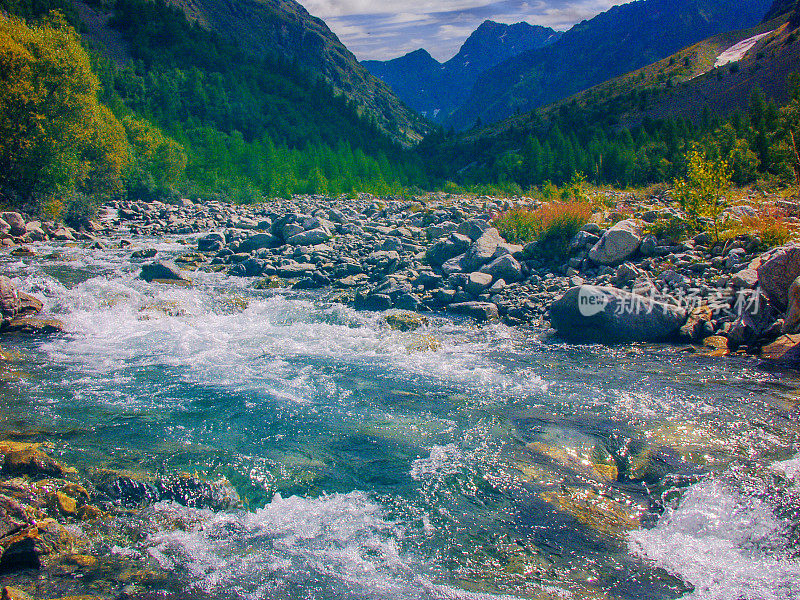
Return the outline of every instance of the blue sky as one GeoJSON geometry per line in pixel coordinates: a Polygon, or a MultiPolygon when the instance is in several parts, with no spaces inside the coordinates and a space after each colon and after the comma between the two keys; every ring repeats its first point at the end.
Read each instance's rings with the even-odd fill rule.
{"type": "Polygon", "coordinates": [[[452,57],[467,37],[486,19],[504,23],[526,22],[565,30],[584,19],[590,18],[614,5],[626,3],[631,0],[501,0],[497,1],[471,0],[299,0],[311,14],[324,19],[345,45],[360,59],[391,59],[420,48],[425,48],[438,60],[443,61],[452,57]]]}

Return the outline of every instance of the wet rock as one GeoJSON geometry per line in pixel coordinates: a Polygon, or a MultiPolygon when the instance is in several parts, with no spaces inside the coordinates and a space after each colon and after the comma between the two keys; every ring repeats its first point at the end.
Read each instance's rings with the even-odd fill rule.
{"type": "Polygon", "coordinates": [[[782,335],[774,342],[762,348],[760,356],[764,360],[792,368],[796,368],[800,367],[800,334],[794,334],[792,335],[782,335]]]}
{"type": "Polygon", "coordinates": [[[59,320],[52,318],[22,317],[17,317],[6,323],[0,329],[2,333],[14,334],[37,335],[49,335],[57,333],[61,333],[65,331],[65,324],[59,320]]]}
{"type": "Polygon", "coordinates": [[[0,538],[4,538],[17,532],[27,527],[32,524],[22,505],[15,499],[4,495],[0,495],[0,538]]]}
{"type": "Polygon", "coordinates": [[[633,254],[640,246],[643,234],[643,229],[641,223],[634,219],[628,219],[618,223],[604,233],[600,239],[590,251],[589,258],[595,263],[601,265],[611,265],[621,262],[633,254]]]}
{"type": "Polygon", "coordinates": [[[386,315],[383,320],[391,329],[406,332],[418,329],[427,325],[429,321],[428,318],[417,313],[404,311],[386,315]]]}
{"type": "Polygon", "coordinates": [[[486,302],[460,302],[448,304],[447,311],[467,316],[478,322],[495,322],[499,321],[499,315],[497,306],[495,304],[486,302]]]}
{"type": "Polygon", "coordinates": [[[18,312],[20,302],[18,292],[12,281],[7,276],[0,276],[0,311],[4,320],[13,318],[18,312]]]}
{"type": "Polygon", "coordinates": [[[136,259],[149,259],[155,257],[158,253],[157,249],[151,248],[147,248],[136,251],[132,253],[131,258],[136,259]]]}
{"type": "Polygon", "coordinates": [[[174,263],[166,261],[157,261],[143,266],[140,274],[140,278],[148,282],[159,281],[180,281],[189,282],[189,279],[183,275],[178,267],[174,263]]]}
{"type": "Polygon", "coordinates": [[[557,491],[547,491],[542,493],[542,498],[560,511],[568,513],[583,525],[597,532],[620,540],[624,539],[626,531],[637,529],[641,526],[636,510],[628,507],[590,489],[583,489],[565,486],[561,486],[557,491]]]}
{"type": "Polygon", "coordinates": [[[755,344],[766,337],[773,328],[779,315],[777,311],[767,300],[764,295],[755,296],[755,301],[749,306],[744,306],[739,309],[739,314],[727,334],[732,349],[744,345],[750,345],[755,344]]]}
{"type": "Polygon", "coordinates": [[[577,341],[592,341],[604,343],[648,342],[661,342],[674,339],[687,318],[687,312],[678,306],[661,302],[614,288],[584,285],[570,289],[558,300],[550,306],[549,312],[552,325],[560,336],[577,341]]]}
{"type": "Polygon", "coordinates": [[[39,450],[40,444],[28,444],[16,442],[6,441],[0,443],[0,451],[4,456],[3,471],[12,474],[25,474],[36,477],[52,476],[59,477],[64,477],[75,472],[75,469],[68,467],[39,450]]]}
{"type": "Polygon", "coordinates": [[[433,335],[420,335],[414,334],[411,340],[406,343],[406,350],[411,353],[432,351],[436,351],[440,349],[442,345],[441,341],[433,335]]]}

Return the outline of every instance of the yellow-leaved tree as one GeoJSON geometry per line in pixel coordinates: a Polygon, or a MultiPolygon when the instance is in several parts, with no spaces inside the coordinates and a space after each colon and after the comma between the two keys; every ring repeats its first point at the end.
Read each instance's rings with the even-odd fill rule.
{"type": "Polygon", "coordinates": [[[40,208],[44,200],[77,191],[95,195],[112,192],[120,188],[122,174],[129,160],[128,145],[124,129],[108,108],[98,102],[99,83],[77,33],[59,13],[54,13],[40,24],[28,24],[18,19],[0,16],[0,188],[6,200],[19,202],[33,209],[40,208]]]}
{"type": "Polygon", "coordinates": [[[701,225],[700,219],[704,218],[710,221],[710,229],[714,236],[715,241],[719,241],[721,218],[727,206],[726,196],[732,186],[732,171],[726,162],[722,160],[709,160],[699,150],[695,149],[688,153],[687,177],[675,181],[675,196],[681,207],[696,227],[701,225]]]}

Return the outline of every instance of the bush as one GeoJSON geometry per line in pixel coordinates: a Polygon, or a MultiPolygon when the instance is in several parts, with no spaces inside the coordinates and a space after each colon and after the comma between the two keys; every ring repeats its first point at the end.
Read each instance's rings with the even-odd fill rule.
{"type": "Polygon", "coordinates": [[[744,234],[756,235],[761,241],[763,250],[786,244],[792,236],[792,231],[789,226],[782,211],[774,208],[762,207],[757,216],[745,216],[741,218],[741,222],[723,232],[723,238],[732,239],[739,235],[744,234]]]}
{"type": "Polygon", "coordinates": [[[532,241],[549,242],[553,243],[560,251],[564,252],[569,242],[589,221],[592,215],[592,208],[587,202],[573,202],[547,203],[538,208],[533,210],[523,208],[510,210],[500,215],[494,219],[493,223],[503,237],[512,243],[524,243],[532,241]]]}

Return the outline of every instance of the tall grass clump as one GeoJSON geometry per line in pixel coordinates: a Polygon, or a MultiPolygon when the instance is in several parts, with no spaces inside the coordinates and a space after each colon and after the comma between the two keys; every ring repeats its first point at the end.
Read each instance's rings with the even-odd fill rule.
{"type": "Polygon", "coordinates": [[[571,240],[589,221],[592,215],[592,208],[589,203],[579,201],[546,203],[536,209],[518,208],[507,211],[499,215],[494,219],[493,224],[504,238],[513,243],[525,243],[534,241],[551,243],[563,252],[571,240]]]}
{"type": "Polygon", "coordinates": [[[743,216],[740,221],[727,228],[721,236],[725,240],[732,239],[739,235],[745,234],[754,235],[761,240],[762,249],[768,249],[786,244],[792,238],[793,232],[787,221],[784,213],[780,209],[772,207],[761,207],[756,216],[743,216]]]}

